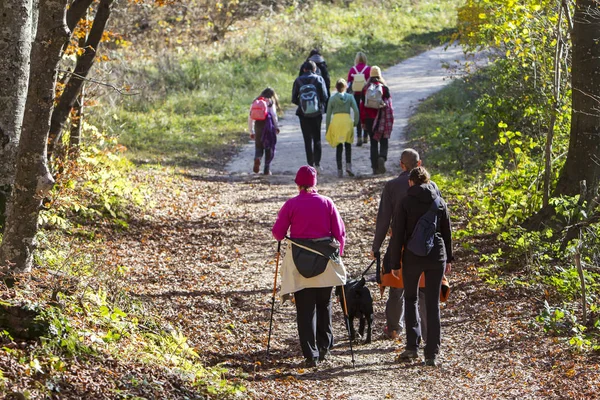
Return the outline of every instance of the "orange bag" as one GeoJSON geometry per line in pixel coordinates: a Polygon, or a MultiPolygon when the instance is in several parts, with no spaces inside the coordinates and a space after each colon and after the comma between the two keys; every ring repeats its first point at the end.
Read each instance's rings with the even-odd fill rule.
{"type": "MultiPolygon", "coordinates": [[[[400,275],[398,279],[391,273],[385,273],[384,265],[388,256],[389,252],[386,252],[386,256],[384,258],[384,262],[380,264],[380,277],[381,283],[379,283],[380,290],[380,294],[382,297],[384,290],[385,292],[385,287],[404,288],[401,270],[400,267],[400,275]]],[[[440,302],[446,302],[449,297],[451,291],[450,289],[449,282],[445,275],[442,278],[442,283],[440,293],[440,302]]],[[[425,277],[422,273],[419,282],[419,288],[425,288],[425,277]]]]}

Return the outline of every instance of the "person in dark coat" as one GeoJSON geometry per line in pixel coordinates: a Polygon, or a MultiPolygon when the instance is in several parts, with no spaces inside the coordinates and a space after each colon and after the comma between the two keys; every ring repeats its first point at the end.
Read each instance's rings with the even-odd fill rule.
{"type": "Polygon", "coordinates": [[[318,172],[323,172],[320,164],[322,152],[321,141],[321,136],[322,114],[325,113],[325,108],[328,99],[326,86],[323,78],[315,73],[316,69],[316,64],[312,61],[308,61],[304,63],[302,68],[303,72],[294,82],[292,92],[292,103],[298,106],[296,113],[300,120],[300,124],[305,146],[307,164],[316,168],[318,172]],[[304,87],[311,86],[316,92],[316,96],[319,109],[316,113],[307,116],[302,109],[302,104],[301,93],[304,87]]]}
{"type": "Polygon", "coordinates": [[[430,175],[424,167],[418,167],[411,170],[409,177],[409,187],[407,194],[393,218],[391,243],[392,251],[392,266],[394,275],[398,276],[400,269],[400,260],[402,260],[402,277],[404,282],[406,345],[405,351],[398,356],[402,360],[407,360],[419,358],[417,352],[421,336],[418,320],[418,294],[419,278],[423,272],[425,276],[425,295],[427,319],[427,334],[425,350],[425,365],[436,366],[436,359],[439,353],[441,342],[441,331],[439,299],[443,274],[450,274],[452,258],[452,240],[449,214],[447,206],[430,180],[430,175]],[[432,250],[425,256],[418,256],[405,247],[415,228],[420,218],[431,208],[432,204],[439,196],[441,201],[437,210],[437,226],[432,250]]]}
{"type": "MultiPolygon", "coordinates": [[[[312,49],[307,58],[306,61],[312,61],[315,63],[316,67],[315,73],[323,78],[325,82],[327,94],[328,99],[331,95],[330,88],[331,84],[330,77],[326,61],[320,53],[320,50],[315,48],[316,49],[312,49]]],[[[299,76],[303,75],[304,71],[302,65],[300,68],[299,76]]]]}

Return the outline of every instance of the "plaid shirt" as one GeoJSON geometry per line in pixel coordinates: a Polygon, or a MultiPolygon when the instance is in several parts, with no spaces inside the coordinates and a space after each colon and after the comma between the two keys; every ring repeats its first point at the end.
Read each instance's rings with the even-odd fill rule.
{"type": "Polygon", "coordinates": [[[378,141],[382,138],[390,138],[393,127],[394,122],[393,107],[391,97],[384,100],[385,106],[379,109],[375,121],[373,129],[374,134],[372,138],[378,141]]]}

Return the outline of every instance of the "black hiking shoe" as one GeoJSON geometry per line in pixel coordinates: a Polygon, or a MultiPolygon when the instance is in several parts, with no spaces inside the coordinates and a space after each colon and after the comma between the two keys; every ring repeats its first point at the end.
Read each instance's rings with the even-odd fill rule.
{"type": "Polygon", "coordinates": [[[319,351],[319,355],[318,360],[320,362],[326,361],[328,358],[330,354],[329,350],[325,350],[323,349],[319,351]]]}
{"type": "Polygon", "coordinates": [[[424,365],[426,366],[437,367],[438,365],[435,358],[427,358],[429,359],[425,359],[424,365]]]}
{"type": "Polygon", "coordinates": [[[305,368],[315,368],[317,367],[319,362],[318,358],[308,358],[306,359],[304,364],[305,368]]]}
{"type": "Polygon", "coordinates": [[[401,362],[405,362],[413,360],[418,358],[418,354],[417,350],[413,350],[405,349],[397,358],[397,360],[401,362]]]}

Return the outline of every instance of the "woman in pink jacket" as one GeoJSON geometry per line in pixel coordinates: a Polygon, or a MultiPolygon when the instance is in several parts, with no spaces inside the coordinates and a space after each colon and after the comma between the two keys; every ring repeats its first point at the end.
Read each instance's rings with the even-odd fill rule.
{"type": "MultiPolygon", "coordinates": [[[[367,65],[367,57],[365,53],[361,52],[357,52],[354,63],[356,64],[349,70],[347,80],[349,88],[348,92],[353,92],[356,103],[358,106],[360,103],[361,97],[363,89],[370,77],[371,67],[367,65]]],[[[368,143],[368,135],[366,131],[363,131],[360,120],[357,126],[357,146],[361,147],[363,143],[368,143]]]]}
{"type": "MultiPolygon", "coordinates": [[[[277,241],[283,240],[289,231],[289,239],[310,239],[333,238],[339,243],[339,254],[343,254],[346,233],[344,224],[332,200],[328,197],[318,194],[316,190],[317,172],[313,167],[303,166],[298,171],[295,179],[299,192],[298,196],[288,199],[280,210],[276,221],[272,229],[272,234],[277,241]]],[[[325,360],[334,342],[333,338],[331,302],[332,286],[327,287],[306,287],[294,293],[295,302],[297,311],[297,321],[300,343],[307,367],[315,367],[321,361],[325,360]]]]}

